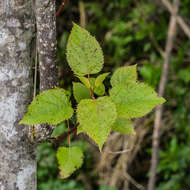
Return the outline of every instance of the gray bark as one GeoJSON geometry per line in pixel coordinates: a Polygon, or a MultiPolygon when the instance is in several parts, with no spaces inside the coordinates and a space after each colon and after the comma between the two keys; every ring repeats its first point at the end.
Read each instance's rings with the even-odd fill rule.
{"type": "Polygon", "coordinates": [[[27,141],[28,128],[22,125],[18,125],[18,123],[26,111],[27,107],[31,100],[32,74],[31,76],[32,61],[33,63],[32,53],[35,31],[35,23],[33,9],[33,4],[32,0],[0,0],[0,190],[36,190],[36,154],[35,152],[36,148],[27,141]]]}
{"type": "Polygon", "coordinates": [[[40,81],[40,91],[42,92],[43,90],[52,89],[56,86],[58,85],[58,72],[56,64],[56,15],[55,4],[55,0],[37,0],[36,3],[36,15],[37,35],[37,39],[38,53],[39,59],[40,81]]]}
{"type": "MultiPolygon", "coordinates": [[[[43,90],[52,89],[56,87],[54,86],[58,86],[58,71],[56,63],[56,29],[56,11],[55,0],[36,0],[36,15],[37,37],[37,46],[39,63],[40,79],[40,92],[45,91],[43,90]]],[[[34,128],[36,135],[34,136],[30,136],[31,141],[35,142],[36,143],[40,143],[45,141],[50,137],[52,132],[55,127],[55,126],[44,124],[40,124],[42,125],[36,125],[34,128]]]]}

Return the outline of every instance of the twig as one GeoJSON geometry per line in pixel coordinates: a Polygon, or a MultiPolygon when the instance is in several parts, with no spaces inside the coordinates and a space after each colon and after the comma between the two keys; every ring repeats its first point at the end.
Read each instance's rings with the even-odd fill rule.
{"type": "MultiPolygon", "coordinates": [[[[38,62],[38,56],[37,41],[37,36],[36,38],[36,43],[35,56],[35,60],[34,75],[34,80],[33,95],[33,100],[36,96],[36,92],[37,84],[37,76],[38,62]]],[[[30,131],[32,135],[30,136],[34,136],[34,134],[33,134],[35,131],[35,126],[31,126],[30,131]]]]}
{"type": "Polygon", "coordinates": [[[56,13],[56,17],[58,17],[62,11],[64,7],[67,2],[67,0],[63,0],[62,3],[59,8],[57,12],[56,13]]]}
{"type": "Polygon", "coordinates": [[[79,1],[79,5],[80,19],[80,24],[84,29],[86,25],[86,16],[84,4],[83,0],[81,0],[79,1]]]}
{"type": "Polygon", "coordinates": [[[132,150],[132,148],[128,149],[127,149],[120,151],[114,151],[116,152],[111,151],[107,151],[108,153],[113,154],[123,154],[128,152],[132,150]]]}
{"type": "MultiPolygon", "coordinates": [[[[70,131],[69,122],[69,120],[67,120],[67,126],[69,131],[70,131]]],[[[71,141],[70,134],[69,137],[69,146],[70,148],[71,141]]]]}
{"type": "MultiPolygon", "coordinates": [[[[183,18],[178,15],[177,16],[177,22],[184,32],[188,37],[189,39],[190,37],[190,29],[183,19],[183,18]]],[[[173,10],[172,6],[168,0],[162,0],[163,5],[164,5],[168,10],[172,15],[172,8],[173,10]]]]}
{"type": "MultiPolygon", "coordinates": [[[[93,90],[90,86],[90,96],[96,103],[96,99],[94,97],[93,90]]],[[[88,72],[88,81],[90,85],[90,74],[88,72]]]]}
{"type": "MultiPolygon", "coordinates": [[[[123,154],[128,152],[132,150],[132,148],[129,149],[128,147],[127,149],[125,149],[121,151],[114,151],[114,152],[109,150],[105,151],[108,153],[113,154],[123,154]]],[[[125,142],[126,147],[128,144],[128,142],[125,142]]]]}
{"type": "Polygon", "coordinates": [[[140,184],[135,181],[127,172],[122,172],[124,173],[124,177],[134,185],[137,189],[141,190],[145,190],[145,188],[140,184]]]}
{"type": "MultiPolygon", "coordinates": [[[[177,18],[177,14],[179,7],[180,0],[174,0],[173,5],[172,14],[170,20],[166,45],[165,52],[165,58],[163,66],[162,74],[159,86],[159,96],[163,96],[164,95],[167,79],[168,72],[170,60],[170,57],[173,46],[174,41],[175,37],[176,29],[177,18]]],[[[160,134],[160,127],[162,117],[163,109],[163,105],[159,105],[156,109],[156,111],[154,123],[153,140],[153,145],[152,143],[153,150],[151,162],[150,175],[148,186],[148,190],[154,190],[156,179],[156,172],[158,161],[159,140],[160,134]]]]}
{"type": "Polygon", "coordinates": [[[36,38],[36,48],[35,52],[36,50],[35,55],[35,62],[34,75],[34,87],[33,94],[33,98],[35,98],[36,94],[37,80],[37,71],[38,67],[37,69],[38,65],[38,55],[37,42],[37,36],[36,38]]]}
{"type": "Polygon", "coordinates": [[[152,41],[152,42],[156,49],[162,57],[163,59],[165,55],[163,54],[165,53],[159,45],[155,38],[154,39],[154,35],[152,31],[149,33],[149,36],[152,41]]]}
{"type": "Polygon", "coordinates": [[[79,124],[78,122],[74,127],[67,132],[62,134],[62,135],[59,136],[54,138],[49,138],[47,141],[54,144],[57,148],[58,146],[62,141],[63,143],[63,140],[66,140],[64,139],[77,131],[77,126],[78,128],[79,124]]]}

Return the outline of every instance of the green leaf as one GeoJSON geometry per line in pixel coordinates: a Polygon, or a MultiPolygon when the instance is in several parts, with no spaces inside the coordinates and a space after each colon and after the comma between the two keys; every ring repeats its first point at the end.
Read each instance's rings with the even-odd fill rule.
{"type": "Polygon", "coordinates": [[[82,84],[78,82],[73,82],[73,94],[75,99],[78,103],[83,99],[89,99],[90,97],[90,92],[89,88],[86,87],[82,84]]]}
{"type": "Polygon", "coordinates": [[[83,84],[88,88],[92,87],[90,85],[90,83],[88,79],[88,78],[81,76],[75,76],[78,77],[83,84]]]}
{"type": "Polygon", "coordinates": [[[100,96],[104,95],[105,93],[105,88],[104,84],[101,84],[101,85],[97,87],[94,89],[94,93],[100,96]]]}
{"type": "Polygon", "coordinates": [[[104,61],[103,54],[103,53],[99,44],[96,39],[92,36],[91,36],[89,32],[74,23],[73,26],[71,33],[68,40],[67,47],[67,60],[69,64],[69,65],[74,72],[75,74],[79,75],[94,74],[100,72],[103,66],[104,61]]]}
{"type": "Polygon", "coordinates": [[[95,87],[95,80],[97,79],[93,78],[90,78],[90,83],[91,89],[94,89],[95,87]]]}
{"type": "Polygon", "coordinates": [[[61,123],[57,125],[55,129],[53,131],[51,135],[52,138],[55,137],[59,136],[68,131],[68,129],[66,125],[66,122],[61,122],[61,123]]]}
{"type": "Polygon", "coordinates": [[[105,79],[109,74],[110,73],[105,73],[100,75],[96,78],[95,85],[97,87],[98,87],[102,84],[105,79]]]}
{"type": "Polygon", "coordinates": [[[84,132],[83,128],[80,124],[77,128],[77,134],[79,134],[83,132],[84,132]]]}
{"type": "Polygon", "coordinates": [[[127,66],[121,67],[116,70],[111,78],[111,83],[112,87],[113,87],[120,84],[127,84],[132,82],[136,82],[137,78],[137,76],[136,65],[132,65],[134,66],[127,66]]]}
{"type": "Polygon", "coordinates": [[[190,81],[190,68],[185,68],[187,69],[180,69],[180,72],[179,70],[178,75],[179,79],[182,79],[187,85],[190,81]]]}
{"type": "Polygon", "coordinates": [[[135,134],[134,128],[133,126],[133,122],[129,119],[121,118],[117,118],[115,122],[112,127],[112,131],[113,130],[120,133],[125,134],[135,134]]]}
{"type": "Polygon", "coordinates": [[[156,106],[165,102],[165,99],[157,96],[157,93],[150,87],[146,84],[142,83],[131,83],[127,85],[121,84],[114,87],[110,90],[110,94],[113,101],[116,104],[118,116],[124,118],[134,118],[143,116],[152,110],[156,106]]]}
{"type": "Polygon", "coordinates": [[[80,148],[78,147],[69,147],[71,148],[63,147],[59,147],[56,154],[59,166],[60,172],[61,179],[62,178],[66,178],[70,176],[74,171],[81,167],[81,166],[83,162],[83,154],[80,148]]]}
{"type": "Polygon", "coordinates": [[[98,145],[100,150],[101,150],[103,145],[107,138],[111,130],[111,127],[115,121],[117,116],[116,109],[116,108],[110,97],[109,97],[103,96],[105,97],[101,97],[96,100],[89,100],[91,99],[85,100],[80,100],[82,101],[78,104],[77,113],[77,119],[81,126],[82,126],[82,130],[88,134],[98,145]]]}
{"type": "Polygon", "coordinates": [[[44,91],[36,97],[28,107],[28,111],[20,122],[19,124],[26,124],[30,125],[41,124],[46,123],[55,125],[59,123],[72,117],[73,113],[73,110],[70,103],[68,98],[65,92],[65,90],[56,88],[58,89],[53,89],[44,91]]]}

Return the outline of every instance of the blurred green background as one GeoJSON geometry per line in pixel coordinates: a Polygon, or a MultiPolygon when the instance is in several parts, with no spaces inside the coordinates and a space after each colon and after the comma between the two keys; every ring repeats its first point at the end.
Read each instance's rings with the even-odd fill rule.
{"type": "MultiPolygon", "coordinates": [[[[167,33],[170,16],[168,11],[159,0],[98,0],[80,1],[74,0],[68,2],[61,14],[57,19],[57,29],[58,49],[57,56],[59,67],[59,72],[60,86],[71,91],[73,75],[65,59],[65,52],[68,36],[72,26],[73,21],[83,26],[97,38],[103,50],[105,59],[104,72],[113,71],[118,67],[125,65],[137,64],[138,68],[139,80],[147,82],[157,90],[162,71],[163,55],[167,38],[167,33]]],[[[160,159],[158,167],[158,174],[156,190],[190,190],[190,92],[189,88],[190,82],[190,41],[179,26],[172,53],[166,88],[165,98],[167,101],[164,105],[164,110],[163,117],[164,123],[161,130],[161,145],[159,153],[160,159]]],[[[55,154],[55,148],[51,145],[46,143],[39,145],[38,158],[38,190],[88,190],[92,189],[99,190],[125,190],[126,187],[123,182],[113,187],[103,183],[97,169],[98,162],[102,159],[100,154],[95,146],[87,142],[84,136],[79,137],[72,137],[72,143],[76,144],[82,148],[85,154],[85,158],[83,166],[80,170],[76,172],[68,179],[64,180],[60,179],[55,154]]],[[[153,122],[150,122],[146,127],[148,131],[141,141],[139,150],[129,165],[127,173],[146,188],[148,180],[148,174],[150,165],[153,122]]],[[[182,0],[179,13],[190,27],[190,0],[182,0]]],[[[53,135],[58,135],[66,130],[65,123],[59,125],[53,135]]],[[[128,188],[134,190],[139,189],[129,181],[128,188]]],[[[154,118],[154,112],[143,119],[154,118]]],[[[61,0],[57,0],[57,9],[61,3],[61,0]]],[[[107,161],[111,168],[115,163],[107,161]]],[[[116,163],[119,156],[114,158],[116,163]]],[[[105,179],[110,177],[104,175],[105,179]]]]}

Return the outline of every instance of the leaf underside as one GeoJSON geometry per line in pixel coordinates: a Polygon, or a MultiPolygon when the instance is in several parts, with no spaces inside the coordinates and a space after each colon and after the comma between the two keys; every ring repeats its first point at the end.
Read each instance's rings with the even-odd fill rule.
{"type": "Polygon", "coordinates": [[[78,147],[69,147],[71,148],[63,147],[59,147],[57,151],[57,152],[56,156],[58,161],[60,172],[61,179],[62,178],[66,178],[70,176],[74,171],[81,167],[81,166],[83,162],[83,154],[80,148],[78,147]]]}
{"type": "Polygon", "coordinates": [[[44,91],[35,98],[29,106],[27,112],[19,124],[26,124],[30,125],[41,124],[46,123],[55,125],[59,123],[72,117],[73,113],[73,110],[66,94],[64,90],[60,89],[56,88],[58,89],[53,89],[44,91]]]}
{"type": "Polygon", "coordinates": [[[82,129],[80,129],[80,133],[82,131],[88,134],[98,145],[100,150],[101,150],[103,145],[107,138],[111,130],[111,127],[115,121],[117,116],[116,109],[114,104],[109,97],[104,96],[97,99],[96,101],[88,99],[89,100],[81,100],[81,101],[78,106],[77,111],[77,119],[80,124],[81,127],[82,125],[82,129]]]}
{"type": "Polygon", "coordinates": [[[67,60],[69,64],[69,65],[74,72],[75,74],[79,75],[94,74],[100,72],[103,66],[104,61],[102,49],[101,48],[95,37],[91,36],[89,32],[74,23],[73,26],[71,33],[68,40],[67,47],[67,60]]]}

